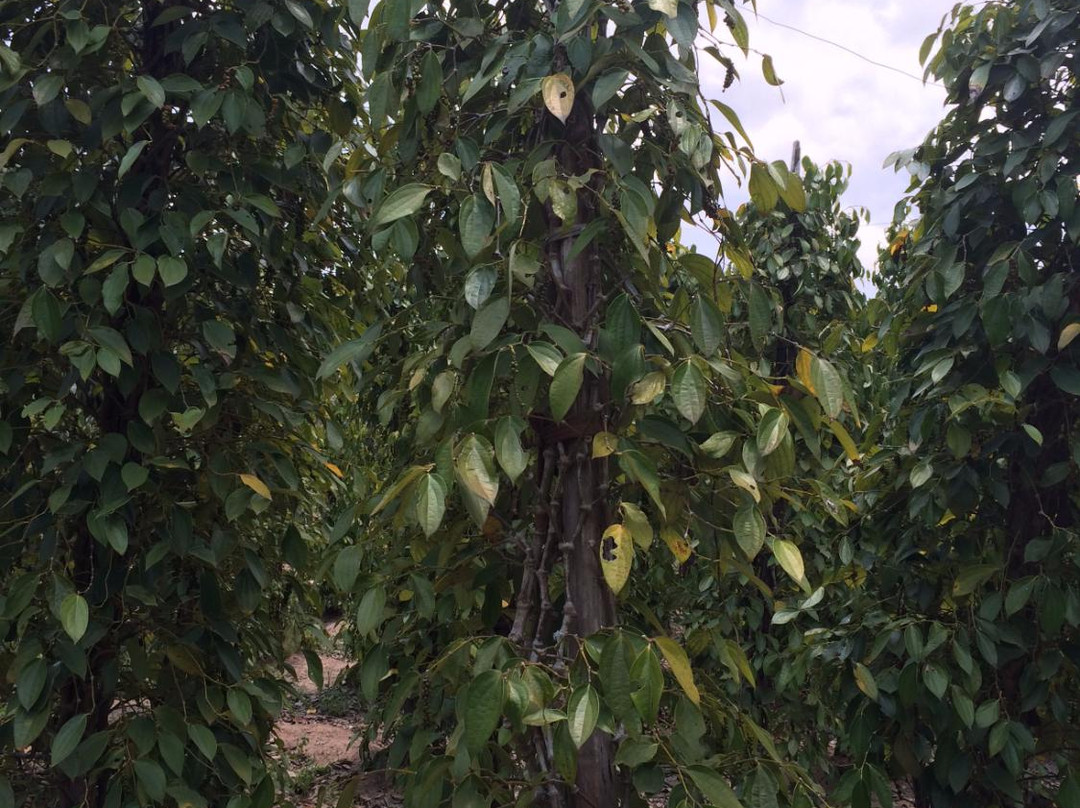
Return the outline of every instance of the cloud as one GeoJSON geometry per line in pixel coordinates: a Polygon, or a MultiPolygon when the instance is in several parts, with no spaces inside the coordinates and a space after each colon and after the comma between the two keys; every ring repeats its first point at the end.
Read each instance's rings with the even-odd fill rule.
{"type": "MultiPolygon", "coordinates": [[[[738,113],[760,157],[789,160],[793,140],[800,140],[803,154],[820,163],[835,159],[851,164],[854,173],[843,204],[870,209],[872,226],[863,228],[862,260],[872,263],[893,208],[906,189],[909,177],[881,167],[887,154],[916,146],[943,116],[944,89],[923,82],[917,53],[925,37],[937,28],[956,0],[921,0],[917,3],[894,0],[787,0],[757,0],[761,18],[744,6],[753,51],[746,60],[732,47],[741,79],[728,92],[722,90],[724,71],[706,53],[701,55],[700,75],[706,97],[720,98],[738,113]],[[782,88],[769,87],[762,76],[760,52],[771,54],[782,88]],[[880,63],[911,74],[916,78],[871,64],[848,51],[806,35],[824,38],[880,63]]],[[[727,187],[728,203],[735,205],[745,199],[745,192],[727,187]]],[[[722,41],[730,38],[721,24],[715,33],[722,41]]]]}

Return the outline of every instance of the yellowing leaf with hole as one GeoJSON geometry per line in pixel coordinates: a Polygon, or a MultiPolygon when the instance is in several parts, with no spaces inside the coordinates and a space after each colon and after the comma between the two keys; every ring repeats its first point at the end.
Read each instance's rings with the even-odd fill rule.
{"type": "Polygon", "coordinates": [[[600,556],[603,575],[613,593],[618,594],[624,586],[629,577],[634,554],[632,534],[623,524],[617,524],[609,527],[603,534],[600,549],[600,556]]]}
{"type": "Polygon", "coordinates": [[[268,487],[257,476],[249,474],[240,474],[239,476],[242,483],[267,500],[271,499],[271,493],[268,487]]]}
{"type": "Polygon", "coordinates": [[[673,674],[687,696],[695,705],[700,704],[700,694],[694,681],[693,672],[687,654],[675,641],[668,637],[662,636],[653,640],[662,653],[669,665],[673,674]]]}
{"type": "Polygon", "coordinates": [[[542,82],[541,89],[543,100],[549,112],[561,122],[565,123],[572,109],[575,95],[575,88],[572,80],[566,73],[558,73],[546,77],[542,82]]]}
{"type": "Polygon", "coordinates": [[[1057,346],[1059,350],[1062,350],[1070,344],[1080,333],[1080,323],[1070,323],[1063,328],[1059,336],[1057,346]]]}
{"type": "Polygon", "coordinates": [[[609,456],[617,451],[618,441],[617,436],[609,432],[600,432],[593,436],[592,447],[592,458],[596,459],[609,456]]]}
{"type": "Polygon", "coordinates": [[[689,559],[692,554],[692,549],[686,540],[673,529],[669,528],[665,528],[661,530],[661,537],[679,563],[684,563],[689,559]]]}

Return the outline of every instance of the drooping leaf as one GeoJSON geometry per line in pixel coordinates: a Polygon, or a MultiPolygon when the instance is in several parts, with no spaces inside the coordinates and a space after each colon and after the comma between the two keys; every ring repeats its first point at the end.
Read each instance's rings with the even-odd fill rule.
{"type": "Polygon", "coordinates": [[[812,381],[813,391],[827,414],[834,419],[839,417],[843,409],[843,385],[839,374],[833,365],[822,357],[814,357],[811,362],[810,376],[812,381]]]}
{"type": "Polygon", "coordinates": [[[577,397],[583,383],[585,362],[587,357],[586,353],[579,353],[569,356],[560,363],[552,379],[549,390],[549,402],[553,419],[557,421],[563,420],[571,408],[577,397]]]}
{"type": "Polygon", "coordinates": [[[658,636],[652,640],[660,650],[668,664],[676,680],[688,698],[696,705],[700,704],[700,693],[695,683],[693,673],[688,656],[681,646],[671,638],[664,636],[658,636]]]}
{"type": "Polygon", "coordinates": [[[675,372],[672,383],[672,396],[681,415],[692,423],[696,423],[704,413],[707,403],[707,384],[704,376],[695,364],[690,360],[680,365],[675,372]]]}
{"type": "Polygon", "coordinates": [[[595,728],[599,714],[600,702],[598,693],[590,684],[576,690],[571,696],[567,706],[567,720],[570,736],[576,747],[580,749],[592,734],[595,728]]]}
{"type": "Polygon", "coordinates": [[[79,593],[73,593],[66,596],[61,603],[60,610],[60,618],[63,629],[74,642],[78,642],[85,633],[89,622],[89,608],[85,599],[79,593]]]}
{"type": "Polygon", "coordinates": [[[466,746],[473,755],[478,754],[497,727],[502,713],[506,695],[505,681],[501,672],[494,670],[487,670],[475,677],[469,684],[464,715],[464,738],[466,746]]]}
{"type": "Polygon", "coordinates": [[[494,505],[498,494],[499,484],[495,464],[494,450],[485,437],[475,434],[469,434],[457,445],[455,453],[455,468],[458,478],[464,486],[476,496],[490,505],[494,505]]]}
{"type": "Polygon", "coordinates": [[[401,187],[391,193],[380,205],[371,219],[371,227],[379,227],[418,212],[432,189],[428,186],[417,183],[412,183],[401,187]]]}
{"type": "Polygon", "coordinates": [[[415,513],[417,521],[426,536],[430,537],[437,531],[443,519],[446,508],[446,487],[441,478],[437,474],[427,473],[417,484],[417,490],[415,508],[415,513]]]}

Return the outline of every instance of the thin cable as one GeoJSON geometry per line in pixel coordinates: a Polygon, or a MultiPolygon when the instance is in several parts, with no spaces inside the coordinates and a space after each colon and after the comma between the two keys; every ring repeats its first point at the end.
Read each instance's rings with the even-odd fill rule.
{"type": "Polygon", "coordinates": [[[758,12],[756,16],[776,26],[787,29],[807,37],[832,46],[844,51],[872,65],[889,70],[922,83],[944,88],[940,82],[925,79],[889,64],[876,61],[844,45],[785,23],[774,20],[758,12]]]}

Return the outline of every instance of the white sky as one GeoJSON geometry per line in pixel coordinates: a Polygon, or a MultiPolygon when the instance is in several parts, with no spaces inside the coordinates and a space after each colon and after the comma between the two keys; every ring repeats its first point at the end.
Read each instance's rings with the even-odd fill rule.
{"type": "MultiPolygon", "coordinates": [[[[935,30],[957,0],[757,0],[758,17],[749,5],[740,5],[749,27],[751,49],[772,55],[778,77],[785,83],[779,88],[768,86],[761,73],[761,57],[753,52],[745,60],[734,47],[730,49],[741,78],[726,92],[722,90],[723,70],[708,54],[700,53],[700,67],[705,97],[721,99],[738,113],[760,159],[789,161],[793,140],[800,140],[803,154],[820,164],[835,159],[852,164],[852,181],[842,200],[848,206],[869,208],[872,224],[860,226],[861,257],[865,266],[873,267],[879,242],[910,177],[881,168],[885,157],[894,151],[915,147],[943,115],[944,89],[870,64],[841,49],[776,24],[781,23],[828,40],[920,78],[923,72],[917,56],[924,37],[935,30]]],[[[724,190],[728,204],[734,206],[746,198],[745,192],[729,182],[724,190]]],[[[686,233],[702,250],[709,250],[708,241],[686,233]]],[[[715,33],[722,41],[731,39],[722,22],[715,33]]]]}

